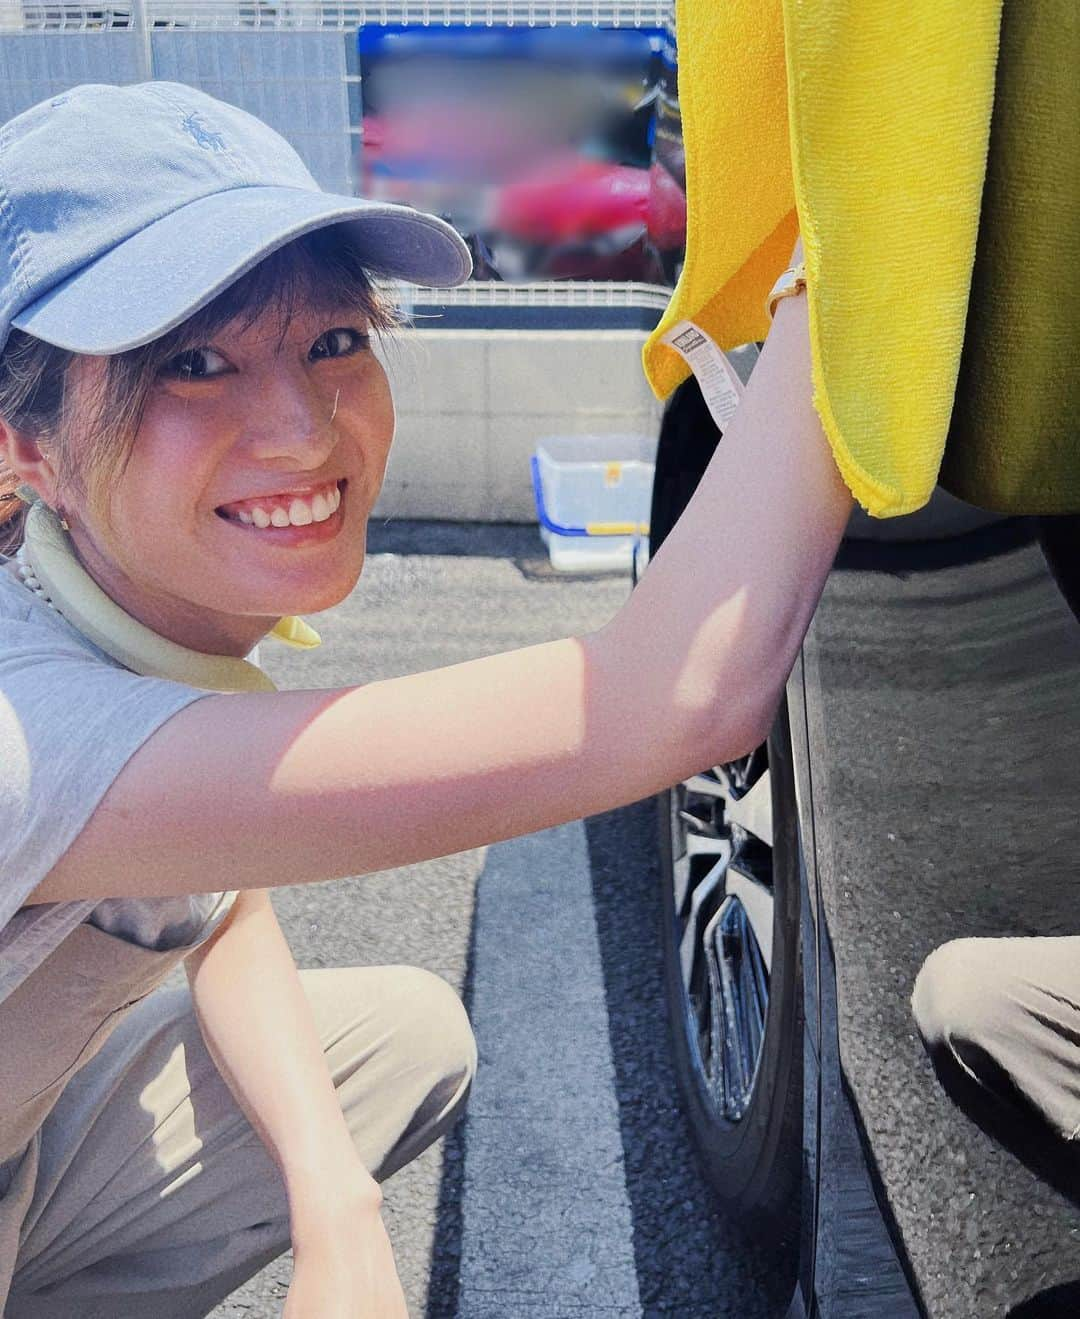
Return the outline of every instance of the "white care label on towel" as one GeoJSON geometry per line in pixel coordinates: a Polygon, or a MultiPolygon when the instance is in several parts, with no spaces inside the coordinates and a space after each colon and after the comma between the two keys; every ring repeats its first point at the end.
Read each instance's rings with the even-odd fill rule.
{"type": "Polygon", "coordinates": [[[745,389],[724,354],[704,331],[692,321],[685,320],[678,323],[662,336],[661,341],[679,353],[693,371],[708,409],[717,427],[722,431],[737,408],[745,389]]]}

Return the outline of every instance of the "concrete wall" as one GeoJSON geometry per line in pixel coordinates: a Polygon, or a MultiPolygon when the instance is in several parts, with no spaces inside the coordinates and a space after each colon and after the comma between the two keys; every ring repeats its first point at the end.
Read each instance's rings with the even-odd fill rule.
{"type": "Polygon", "coordinates": [[[661,410],[645,380],[639,359],[646,332],[633,330],[537,331],[409,330],[383,350],[397,408],[397,434],[376,515],[455,520],[535,522],[529,460],[539,438],[553,434],[657,433],[661,410]]]}

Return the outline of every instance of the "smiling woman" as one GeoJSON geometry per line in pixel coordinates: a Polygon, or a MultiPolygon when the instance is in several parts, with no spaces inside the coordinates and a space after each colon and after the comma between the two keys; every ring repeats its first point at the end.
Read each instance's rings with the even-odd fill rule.
{"type": "MultiPolygon", "coordinates": [[[[209,345],[225,327],[248,328],[263,315],[280,327],[286,327],[297,311],[344,312],[371,331],[387,332],[397,323],[393,309],[375,289],[357,250],[337,228],[308,233],[275,251],[173,329],[141,346],[101,358],[104,371],[96,397],[79,410],[80,432],[77,445],[64,444],[63,409],[68,373],[80,355],[14,328],[10,333],[0,359],[0,415],[52,443],[67,465],[77,456],[80,464],[105,476],[113,465],[120,466],[129,453],[148,394],[159,377],[193,378],[207,375],[209,345]]],[[[340,356],[348,351],[340,338],[332,349],[325,344],[314,350],[314,356],[340,356]]]]}
{"type": "MultiPolygon", "coordinates": [[[[391,307],[375,290],[357,251],[336,228],[310,233],[279,249],[179,326],[147,344],[107,357],[73,353],[14,330],[0,359],[0,414],[48,455],[54,469],[53,507],[85,506],[71,533],[80,560],[110,595],[138,618],[175,641],[202,649],[247,651],[268,628],[259,618],[237,631],[218,620],[230,575],[221,571],[230,554],[243,552],[228,536],[214,541],[207,500],[222,521],[288,531],[268,539],[292,547],[325,543],[342,527],[341,498],[352,477],[351,503],[371,502],[377,492],[392,431],[392,408],[382,368],[372,352],[371,334],[389,332],[396,321],[391,307]],[[216,562],[207,565],[207,589],[193,601],[210,614],[172,618],[156,594],[169,591],[169,575],[159,563],[155,577],[146,578],[162,551],[173,558],[178,544],[167,530],[181,512],[175,496],[182,487],[203,507],[202,526],[187,523],[216,562]],[[320,441],[342,469],[313,480],[320,441]],[[350,451],[330,439],[332,423],[355,439],[350,451]],[[134,575],[125,566],[134,553],[141,569],[134,575]],[[296,470],[284,485],[281,474],[291,461],[296,470]]],[[[23,504],[9,499],[0,534],[13,549],[22,538],[23,504]]],[[[289,612],[326,608],[326,588],[288,605],[289,612]]],[[[251,571],[243,573],[246,614],[258,604],[251,571]]],[[[198,586],[187,557],[181,599],[198,586]]]]}
{"type": "Polygon", "coordinates": [[[265,889],[334,879],[493,842],[634,800],[755,748],[765,734],[851,508],[811,403],[805,300],[785,299],[748,390],[698,491],[628,602],[599,632],[364,687],[279,693],[248,656],[262,637],[303,633],[292,613],[327,609],[355,587],[394,428],[393,400],[370,337],[393,326],[371,276],[450,286],[469,275],[467,248],[446,223],[407,208],[324,194],[284,140],[243,112],[175,83],[79,87],[10,121],[0,138],[8,280],[0,297],[0,461],[12,558],[0,565],[0,1239],[0,1305],[8,1317],[201,1315],[291,1242],[296,1256],[287,1317],[405,1314],[375,1184],[436,1139],[463,1105],[476,1049],[458,998],[437,978],[402,967],[297,972],[265,889]],[[179,961],[191,990],[152,992],[179,961]],[[705,582],[692,569],[702,558],[718,566],[705,582]],[[400,808],[423,795],[421,816],[400,808]]]}

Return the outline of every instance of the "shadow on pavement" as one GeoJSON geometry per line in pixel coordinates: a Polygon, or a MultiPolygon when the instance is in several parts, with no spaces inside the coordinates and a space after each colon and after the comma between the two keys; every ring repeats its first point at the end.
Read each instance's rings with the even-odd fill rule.
{"type": "Polygon", "coordinates": [[[598,935],[605,984],[627,1186],[634,1226],[634,1250],[643,1315],[701,1319],[765,1319],[776,1307],[762,1292],[761,1281],[771,1276],[768,1249],[758,1254],[722,1214],[700,1172],[687,1122],[681,1109],[671,1057],[663,989],[660,881],[656,858],[656,808],[653,798],[623,809],[590,818],[586,824],[598,935]]]}
{"type": "MultiPolygon", "coordinates": [[[[463,1115],[443,1140],[443,1160],[439,1191],[425,1319],[456,1319],[459,1307],[460,1277],[464,1219],[463,1208],[467,1124],[463,1115]]],[[[462,1001],[471,1020],[473,1007],[476,925],[475,912],[471,921],[462,992],[462,1001]]]]}
{"type": "MultiPolygon", "coordinates": [[[[634,1257],[643,1317],[693,1319],[765,1319],[772,1311],[760,1283],[770,1275],[767,1255],[754,1250],[723,1217],[701,1175],[680,1104],[669,1051],[659,933],[660,907],[659,879],[654,858],[655,812],[652,800],[586,820],[586,831],[609,1026],[626,1182],[634,1229],[634,1257]]],[[[467,1123],[459,1123],[446,1139],[426,1319],[458,1319],[463,1229],[463,1197],[467,1123]]],[[[474,999],[475,923],[471,934],[462,1000],[471,1013],[474,999]]]]}
{"type": "Polygon", "coordinates": [[[522,559],[526,561],[547,560],[547,553],[535,525],[500,523],[447,522],[404,519],[380,519],[373,516],[369,523],[367,546],[369,554],[383,553],[440,556],[522,559]]]}

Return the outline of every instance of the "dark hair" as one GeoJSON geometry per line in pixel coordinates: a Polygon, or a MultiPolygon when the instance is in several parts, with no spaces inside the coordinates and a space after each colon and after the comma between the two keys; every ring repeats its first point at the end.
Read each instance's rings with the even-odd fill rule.
{"type": "MultiPolygon", "coordinates": [[[[373,285],[372,275],[338,225],[310,233],[278,249],[176,328],[145,345],[108,357],[101,385],[86,414],[74,418],[71,385],[75,367],[90,359],[13,330],[0,357],[0,416],[51,450],[63,480],[89,496],[121,473],[131,453],[151,387],[161,367],[179,353],[207,342],[227,324],[246,329],[267,312],[278,318],[284,337],[291,317],[301,308],[327,309],[350,304],[361,310],[374,332],[387,333],[398,323],[393,307],[373,285]]],[[[22,540],[25,506],[15,493],[19,481],[0,459],[0,552],[10,553],[22,540]]]]}

